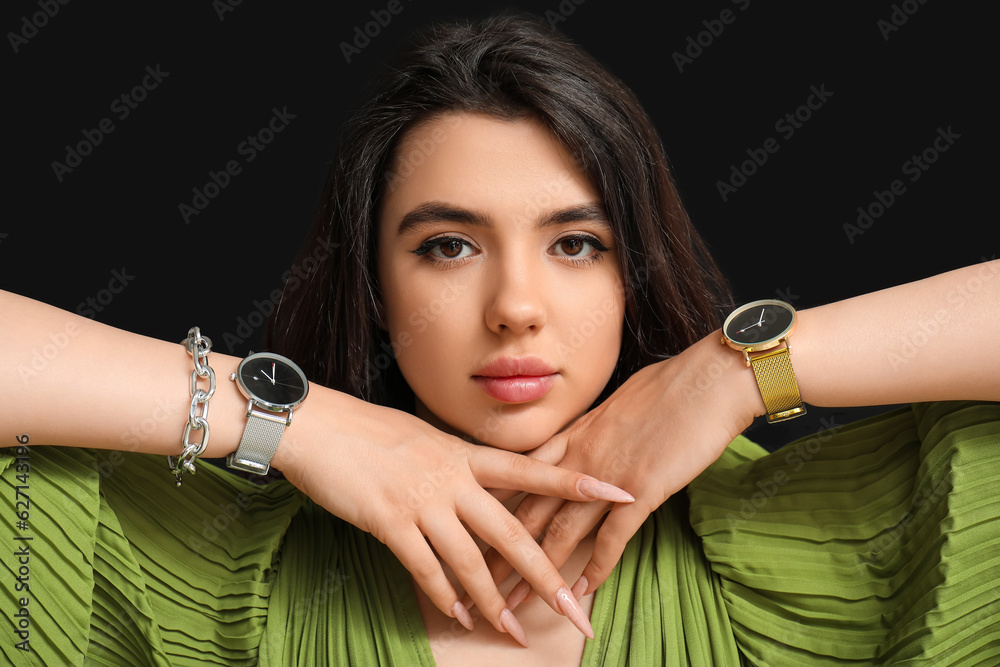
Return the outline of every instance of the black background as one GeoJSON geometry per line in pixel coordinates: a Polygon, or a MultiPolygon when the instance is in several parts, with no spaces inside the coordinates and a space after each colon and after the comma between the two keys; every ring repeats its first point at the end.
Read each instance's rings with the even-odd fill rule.
{"type": "MultiPolygon", "coordinates": [[[[477,16],[505,6],[547,14],[636,91],[663,136],[684,202],[735,289],[737,301],[782,297],[800,309],[913,280],[995,256],[1000,240],[991,199],[996,177],[993,131],[995,73],[994,16],[985,9],[934,1],[846,3],[734,2],[643,3],[623,0],[555,0],[507,3],[399,0],[400,14],[386,14],[388,2],[312,3],[242,3],[223,12],[224,1],[165,5],[69,2],[15,50],[12,34],[25,33],[24,19],[43,15],[39,1],[5,3],[2,10],[5,138],[5,213],[0,224],[0,287],[73,311],[108,287],[115,270],[134,277],[96,316],[102,322],[178,342],[194,323],[217,341],[240,326],[278,285],[308,227],[341,124],[359,99],[362,85],[413,28],[433,19],[477,16]],[[177,209],[233,158],[243,170],[189,225],[177,209]],[[724,202],[716,184],[770,137],[781,147],[724,202]],[[106,117],[116,126],[81,164],[58,180],[52,166],[106,117]],[[897,178],[907,190],[853,243],[844,228],[897,178]],[[267,125],[276,107],[296,116],[251,164],[236,152],[238,144],[267,125]],[[960,136],[915,183],[902,171],[903,163],[932,145],[940,127],[960,136]],[[114,100],[142,82],[147,66],[170,74],[122,121],[111,108],[114,100]],[[790,138],[775,130],[775,123],[807,101],[812,87],[833,93],[790,138]],[[348,62],[341,47],[375,25],[372,11],[391,18],[348,62]],[[674,57],[700,35],[703,51],[679,71],[674,57]],[[716,37],[706,31],[725,9],[735,17],[716,37]],[[887,32],[892,17],[907,21],[887,32]]],[[[219,350],[244,355],[258,344],[258,328],[242,345],[219,350]]]]}

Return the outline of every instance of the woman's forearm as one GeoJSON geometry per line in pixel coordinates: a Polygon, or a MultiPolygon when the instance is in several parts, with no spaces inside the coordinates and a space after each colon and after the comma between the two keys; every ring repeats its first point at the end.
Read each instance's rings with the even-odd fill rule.
{"type": "MultiPolygon", "coordinates": [[[[121,330],[15,294],[0,291],[0,399],[2,403],[0,443],[15,444],[13,435],[30,434],[30,443],[88,447],[176,455],[181,451],[181,439],[191,403],[190,378],[194,368],[192,358],[181,344],[162,341],[121,330]]],[[[210,436],[204,457],[221,457],[236,449],[245,419],[246,402],[229,379],[240,359],[214,352],[207,359],[217,375],[217,390],[209,403],[210,436]]],[[[178,329],[178,342],[186,335],[188,325],[178,329]]],[[[200,442],[200,432],[195,430],[193,440],[200,442]]],[[[207,381],[201,380],[199,386],[207,389],[207,381]]]]}
{"type": "Polygon", "coordinates": [[[1000,260],[993,260],[890,288],[799,312],[799,327],[791,337],[793,364],[804,402],[819,406],[853,406],[891,404],[932,400],[975,399],[1000,401],[1000,260]]]}

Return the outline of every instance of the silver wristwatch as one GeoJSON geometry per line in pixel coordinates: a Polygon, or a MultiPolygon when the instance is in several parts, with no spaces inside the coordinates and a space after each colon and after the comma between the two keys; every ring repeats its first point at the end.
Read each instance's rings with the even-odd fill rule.
{"type": "Polygon", "coordinates": [[[291,422],[293,412],[304,400],[308,393],[308,381],[303,371],[288,358],[267,351],[247,356],[239,365],[236,373],[232,374],[230,379],[236,382],[240,391],[249,401],[247,409],[247,424],[237,450],[227,457],[227,465],[231,468],[261,475],[266,475],[285,429],[291,422]]]}

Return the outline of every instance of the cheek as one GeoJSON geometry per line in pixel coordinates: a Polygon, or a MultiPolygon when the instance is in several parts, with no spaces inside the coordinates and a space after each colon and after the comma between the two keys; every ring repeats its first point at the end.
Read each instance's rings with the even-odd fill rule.
{"type": "Polygon", "coordinates": [[[469,338],[471,307],[467,302],[470,287],[455,276],[443,279],[423,280],[418,276],[394,276],[384,293],[393,296],[385,301],[386,326],[397,353],[397,359],[405,377],[410,369],[440,368],[441,364],[455,355],[449,353],[453,346],[469,338]]]}
{"type": "Polygon", "coordinates": [[[616,273],[588,284],[582,289],[566,290],[561,310],[559,338],[561,342],[560,355],[570,368],[574,368],[582,374],[595,377],[611,375],[617,362],[621,344],[624,318],[624,293],[616,273]]]}

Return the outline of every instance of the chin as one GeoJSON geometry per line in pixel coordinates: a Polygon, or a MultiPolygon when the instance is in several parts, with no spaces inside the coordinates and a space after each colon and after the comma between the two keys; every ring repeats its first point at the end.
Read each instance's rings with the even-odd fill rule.
{"type": "Polygon", "coordinates": [[[506,405],[485,410],[472,409],[465,412],[437,415],[418,399],[416,414],[429,423],[446,432],[471,442],[517,453],[528,452],[540,446],[569,425],[580,415],[576,406],[541,406],[536,404],[506,405]]]}
{"type": "Polygon", "coordinates": [[[491,433],[486,439],[470,438],[475,443],[515,453],[524,453],[535,449],[548,440],[557,431],[547,431],[540,435],[526,434],[521,430],[516,433],[491,433]]]}
{"type": "Polygon", "coordinates": [[[551,415],[543,418],[539,415],[534,415],[525,410],[525,414],[496,416],[478,423],[477,427],[459,429],[470,441],[516,453],[528,452],[540,446],[572,422],[571,418],[553,419],[551,415]]]}

